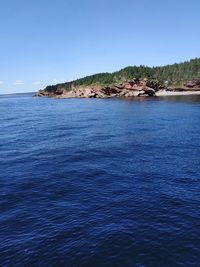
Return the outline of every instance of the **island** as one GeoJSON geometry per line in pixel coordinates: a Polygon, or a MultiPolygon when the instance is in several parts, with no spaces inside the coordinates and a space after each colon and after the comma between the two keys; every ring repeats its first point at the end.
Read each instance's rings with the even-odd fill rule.
{"type": "Polygon", "coordinates": [[[179,64],[175,64],[157,67],[137,66],[131,66],[112,73],[100,73],[72,81],[48,86],[44,89],[38,91],[36,96],[42,97],[65,98],[104,98],[119,97],[124,98],[129,97],[154,96],[183,95],[200,94],[200,58],[196,58],[179,64]]]}

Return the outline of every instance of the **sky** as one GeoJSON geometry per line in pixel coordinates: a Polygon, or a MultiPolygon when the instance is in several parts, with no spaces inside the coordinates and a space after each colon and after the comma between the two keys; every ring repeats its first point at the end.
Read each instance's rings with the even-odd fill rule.
{"type": "Polygon", "coordinates": [[[0,94],[35,91],[43,88],[48,85],[68,81],[88,75],[100,72],[113,72],[130,65],[143,65],[154,66],[170,64],[200,57],[200,38],[199,29],[200,23],[199,18],[200,0],[169,0],[165,1],[157,0],[32,0],[0,0],[0,94]]]}

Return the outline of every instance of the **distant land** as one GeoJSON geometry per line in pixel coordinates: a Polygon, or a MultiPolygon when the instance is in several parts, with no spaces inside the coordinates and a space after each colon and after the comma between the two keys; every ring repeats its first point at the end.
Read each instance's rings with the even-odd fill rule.
{"type": "Polygon", "coordinates": [[[130,66],[112,73],[101,73],[89,76],[72,81],[48,86],[44,89],[38,91],[37,96],[43,96],[59,98],[98,98],[121,97],[150,96],[194,94],[200,94],[200,58],[196,58],[182,63],[157,67],[137,66],[130,66]]]}
{"type": "Polygon", "coordinates": [[[37,93],[35,92],[26,92],[22,93],[14,93],[4,94],[0,94],[0,97],[12,97],[25,96],[26,97],[27,96],[31,96],[32,95],[33,96],[37,93]]]}

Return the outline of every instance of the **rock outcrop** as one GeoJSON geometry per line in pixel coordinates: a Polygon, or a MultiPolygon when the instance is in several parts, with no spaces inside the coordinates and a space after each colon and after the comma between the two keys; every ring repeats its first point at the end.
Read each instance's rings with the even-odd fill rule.
{"type": "Polygon", "coordinates": [[[44,90],[40,90],[37,94],[37,96],[43,97],[43,96],[59,98],[99,98],[122,97],[130,97],[143,96],[147,95],[150,96],[154,96],[158,88],[152,88],[148,86],[149,81],[147,80],[132,79],[134,80],[129,80],[117,85],[101,87],[99,86],[77,86],[77,87],[72,85],[70,88],[65,88],[64,86],[60,85],[53,87],[48,87],[44,90]]]}
{"type": "Polygon", "coordinates": [[[89,86],[76,86],[72,83],[63,84],[59,84],[54,86],[49,86],[42,90],[38,91],[37,96],[44,97],[42,96],[57,98],[106,98],[117,97],[126,98],[146,96],[154,96],[159,95],[164,92],[172,93],[179,92],[191,92],[200,91],[200,78],[198,79],[194,79],[190,81],[185,82],[182,87],[171,87],[166,88],[162,87],[158,81],[154,79],[137,79],[127,80],[120,84],[109,86],[87,85],[89,86]]]}
{"type": "Polygon", "coordinates": [[[198,79],[195,79],[188,81],[185,83],[184,84],[185,87],[188,88],[199,89],[200,87],[200,78],[196,78],[198,79]]]}

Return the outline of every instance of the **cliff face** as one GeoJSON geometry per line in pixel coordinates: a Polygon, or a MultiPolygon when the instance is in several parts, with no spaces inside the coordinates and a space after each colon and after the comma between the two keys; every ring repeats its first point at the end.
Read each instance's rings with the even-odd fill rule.
{"type": "Polygon", "coordinates": [[[54,86],[49,86],[43,90],[40,90],[36,95],[40,97],[47,96],[45,97],[62,98],[101,98],[122,97],[126,97],[149,96],[155,96],[158,91],[158,96],[162,91],[175,92],[185,92],[192,91],[190,92],[200,91],[200,79],[194,79],[183,84],[183,86],[178,88],[174,87],[169,88],[163,88],[157,80],[139,79],[134,79],[132,80],[128,80],[123,82],[123,83],[112,86],[99,86],[95,85],[85,86],[75,86],[72,84],[66,84],[61,84],[54,86]]]}
{"type": "Polygon", "coordinates": [[[112,73],[100,73],[84,77],[73,81],[46,87],[44,90],[40,90],[37,94],[39,96],[44,96],[60,98],[85,97],[95,97],[99,98],[116,97],[129,97],[141,95],[155,95],[156,92],[166,87],[168,91],[190,91],[200,90],[200,78],[196,79],[200,73],[200,58],[196,58],[179,64],[175,64],[157,67],[137,66],[130,66],[112,73]],[[163,86],[159,85],[161,81],[163,86]]]}
{"type": "Polygon", "coordinates": [[[185,83],[184,84],[185,87],[188,88],[199,89],[200,87],[200,78],[196,78],[198,79],[193,79],[189,81],[188,81],[185,83]]]}
{"type": "Polygon", "coordinates": [[[45,96],[59,98],[98,98],[121,97],[132,97],[144,95],[148,95],[153,96],[158,90],[162,88],[157,81],[151,82],[147,80],[132,79],[134,80],[129,80],[117,85],[111,86],[107,86],[103,87],[94,85],[88,86],[73,86],[66,88],[65,85],[60,85],[49,88],[43,89],[45,90],[40,90],[37,94],[37,96],[45,96]]]}

